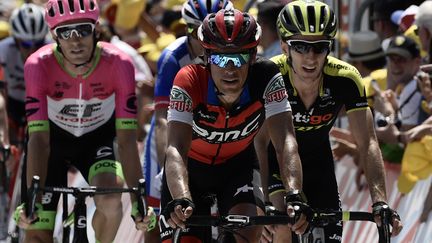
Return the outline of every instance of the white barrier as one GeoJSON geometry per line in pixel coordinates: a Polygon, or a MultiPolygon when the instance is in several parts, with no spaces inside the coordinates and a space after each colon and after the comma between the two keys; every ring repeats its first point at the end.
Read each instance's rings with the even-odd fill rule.
{"type": "MultiPolygon", "coordinates": [[[[419,219],[422,211],[427,194],[432,183],[432,175],[426,180],[419,181],[410,193],[403,196],[397,189],[397,179],[399,175],[400,166],[386,164],[386,181],[388,202],[391,207],[397,210],[401,217],[404,227],[399,236],[392,238],[392,243],[432,243],[432,213],[430,213],[427,222],[420,223],[419,219]]],[[[342,203],[342,208],[346,210],[371,211],[371,202],[369,190],[365,189],[358,191],[355,182],[355,166],[349,158],[346,157],[336,165],[336,172],[342,203]]],[[[344,224],[343,243],[374,242],[378,242],[378,236],[376,227],[373,223],[363,222],[351,222],[344,224]]]]}

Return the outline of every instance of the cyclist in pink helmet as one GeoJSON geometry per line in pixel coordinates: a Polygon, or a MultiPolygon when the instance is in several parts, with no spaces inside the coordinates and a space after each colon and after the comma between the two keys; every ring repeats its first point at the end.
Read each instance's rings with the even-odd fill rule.
{"type": "MultiPolygon", "coordinates": [[[[67,186],[67,170],[72,166],[78,169],[91,186],[106,188],[123,187],[125,181],[129,187],[138,187],[138,180],[142,177],[136,141],[136,103],[134,70],[131,58],[109,43],[98,41],[96,26],[98,22],[99,10],[96,0],[49,0],[46,6],[45,17],[55,43],[45,45],[28,58],[24,67],[24,76],[26,87],[26,110],[29,137],[27,147],[26,174],[23,178],[24,184],[30,185],[30,179],[35,175],[40,176],[42,187],[67,186]],[[118,144],[118,157],[114,152],[114,139],[118,144]]],[[[39,242],[48,243],[53,242],[53,231],[58,200],[59,196],[48,193],[44,193],[36,204],[37,220],[25,217],[25,203],[16,210],[18,225],[26,230],[26,242],[39,242]]],[[[92,226],[95,231],[96,242],[110,243],[114,240],[122,218],[122,210],[121,195],[117,194],[94,196],[96,208],[93,218],[92,226]]],[[[148,229],[150,217],[143,218],[138,214],[135,195],[131,195],[133,217],[135,221],[137,229],[148,229]]]]}

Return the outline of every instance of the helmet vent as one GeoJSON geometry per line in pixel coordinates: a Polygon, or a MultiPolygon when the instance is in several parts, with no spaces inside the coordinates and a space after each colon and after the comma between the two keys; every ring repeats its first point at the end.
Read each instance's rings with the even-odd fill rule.
{"type": "Polygon", "coordinates": [[[62,1],[58,1],[59,11],[60,15],[63,15],[65,13],[64,10],[62,1]]]}
{"type": "Polygon", "coordinates": [[[314,33],[317,31],[315,27],[316,20],[315,15],[315,8],[316,7],[308,5],[310,6],[307,6],[308,25],[309,32],[314,33]]]}
{"type": "Polygon", "coordinates": [[[319,31],[323,31],[325,27],[324,25],[326,16],[326,10],[325,6],[322,6],[320,10],[321,14],[320,13],[319,27],[319,31]]]}
{"type": "Polygon", "coordinates": [[[55,13],[53,8],[51,5],[51,7],[48,11],[48,15],[51,17],[54,17],[55,13]]]}
{"type": "Polygon", "coordinates": [[[68,1],[70,12],[75,12],[75,6],[73,2],[73,0],[68,0],[68,1]]]}
{"type": "Polygon", "coordinates": [[[94,2],[95,1],[90,1],[90,8],[91,10],[95,10],[96,6],[94,2]]]}
{"type": "Polygon", "coordinates": [[[35,20],[36,19],[32,18],[30,20],[31,31],[34,36],[36,34],[35,30],[36,32],[36,25],[35,20]]]}
{"type": "Polygon", "coordinates": [[[294,6],[294,11],[295,15],[298,25],[298,26],[301,31],[305,31],[305,26],[303,18],[303,13],[302,15],[301,8],[298,6],[294,6]]]}
{"type": "MultiPolygon", "coordinates": [[[[24,30],[24,32],[28,32],[27,27],[26,29],[26,25],[24,21],[24,15],[23,17],[22,12],[19,12],[18,17],[18,18],[20,25],[24,30]]],[[[13,27],[17,30],[18,29],[17,26],[15,26],[13,27]]]]}
{"type": "Polygon", "coordinates": [[[81,11],[84,11],[85,9],[85,5],[83,0],[79,0],[79,7],[81,11]]]}

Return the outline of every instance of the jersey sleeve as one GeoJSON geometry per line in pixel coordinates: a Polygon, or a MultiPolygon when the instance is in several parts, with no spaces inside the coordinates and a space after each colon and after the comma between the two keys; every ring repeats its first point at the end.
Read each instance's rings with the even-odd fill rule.
{"type": "Polygon", "coordinates": [[[137,103],[135,91],[134,66],[128,58],[120,58],[117,62],[115,70],[113,73],[113,77],[115,85],[114,87],[115,91],[115,109],[116,125],[116,129],[136,129],[137,125],[136,115],[137,113],[137,103]]]}
{"type": "Polygon", "coordinates": [[[282,76],[277,65],[269,60],[262,59],[259,67],[263,68],[259,70],[254,70],[257,74],[253,76],[258,77],[262,73],[264,74],[263,79],[267,81],[264,91],[263,96],[266,118],[270,117],[277,114],[284,112],[291,111],[291,107],[288,101],[288,97],[282,76]],[[259,71],[264,70],[266,71],[259,71]]]}
{"type": "Polygon", "coordinates": [[[168,122],[173,121],[177,121],[189,124],[192,126],[193,122],[193,95],[195,91],[196,86],[192,85],[197,78],[198,80],[198,76],[194,74],[193,70],[190,66],[186,66],[180,70],[177,76],[175,77],[174,84],[172,88],[170,96],[170,100],[168,110],[168,117],[167,115],[168,122]]]}
{"type": "Polygon", "coordinates": [[[170,94],[174,79],[177,73],[180,69],[180,65],[176,59],[172,54],[172,51],[166,49],[162,54],[158,61],[157,68],[158,66],[158,72],[155,84],[155,109],[162,108],[167,108],[169,104],[170,94]]]}
{"type": "Polygon", "coordinates": [[[366,94],[365,87],[362,81],[362,78],[358,71],[353,66],[349,66],[345,71],[342,76],[347,79],[341,82],[342,88],[342,95],[347,113],[358,110],[363,110],[367,108],[368,104],[366,94]]]}
{"type": "Polygon", "coordinates": [[[38,59],[33,55],[28,58],[25,64],[24,69],[24,75],[26,90],[26,101],[25,103],[26,115],[28,123],[28,129],[29,133],[40,131],[49,131],[49,126],[47,108],[47,89],[45,80],[47,76],[42,65],[40,64],[38,59]]]}

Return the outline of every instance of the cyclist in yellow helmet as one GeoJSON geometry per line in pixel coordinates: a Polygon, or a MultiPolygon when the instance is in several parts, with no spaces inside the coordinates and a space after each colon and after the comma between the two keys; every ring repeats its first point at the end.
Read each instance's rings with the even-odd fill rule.
{"type": "MultiPolygon", "coordinates": [[[[312,209],[341,210],[340,202],[331,147],[329,139],[329,133],[341,109],[345,108],[356,142],[361,150],[360,158],[370,189],[373,212],[376,216],[377,223],[382,223],[378,216],[387,211],[393,227],[393,235],[397,235],[403,227],[396,212],[388,207],[386,195],[384,169],[378,142],[376,138],[371,113],[368,107],[364,87],[361,81],[361,76],[356,68],[336,58],[329,56],[334,38],[337,31],[337,19],[332,9],[325,3],[312,0],[300,0],[291,2],[284,7],[278,16],[277,25],[281,46],[284,53],[271,59],[279,66],[288,94],[288,99],[293,109],[292,113],[303,171],[303,193],[312,209]]],[[[263,171],[263,186],[266,190],[270,201],[279,211],[284,209],[284,197],[286,190],[281,182],[275,152],[271,145],[267,151],[268,140],[263,129],[255,141],[256,151],[266,151],[259,155],[262,169],[267,167],[265,161],[268,160],[268,173],[263,171]]],[[[341,242],[342,236],[342,223],[333,223],[321,228],[316,228],[302,236],[305,238],[313,236],[313,242],[341,242]]],[[[263,234],[267,237],[262,241],[285,242],[290,242],[289,230],[279,226],[270,229],[263,234]],[[269,232],[275,233],[270,236],[269,232]]],[[[297,242],[297,237],[292,237],[293,242],[297,242]]]]}

